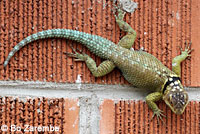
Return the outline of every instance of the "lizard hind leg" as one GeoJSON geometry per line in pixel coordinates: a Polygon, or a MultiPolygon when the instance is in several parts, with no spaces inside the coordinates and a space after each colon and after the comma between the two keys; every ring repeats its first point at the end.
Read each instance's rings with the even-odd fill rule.
{"type": "Polygon", "coordinates": [[[74,53],[70,53],[66,52],[65,54],[70,57],[76,58],[75,61],[84,61],[89,69],[93,75],[93,76],[98,77],[104,76],[105,75],[111,72],[115,67],[114,63],[112,61],[108,60],[104,61],[97,67],[96,63],[91,57],[84,53],[80,54],[82,53],[78,53],[71,45],[73,52],[74,53]]]}
{"type": "Polygon", "coordinates": [[[120,29],[123,31],[127,32],[127,36],[126,34],[119,42],[118,45],[119,45],[125,48],[130,49],[132,46],[136,38],[136,32],[128,23],[123,20],[126,13],[126,12],[122,10],[120,5],[116,6],[118,5],[113,4],[114,9],[113,12],[114,15],[117,23],[118,24],[120,29]]]}

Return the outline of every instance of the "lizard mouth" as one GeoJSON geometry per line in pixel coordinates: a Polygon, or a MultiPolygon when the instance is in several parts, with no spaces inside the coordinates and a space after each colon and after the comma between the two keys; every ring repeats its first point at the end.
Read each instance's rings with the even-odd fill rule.
{"type": "Polygon", "coordinates": [[[176,109],[175,108],[174,113],[179,115],[183,113],[184,111],[184,109],[176,109]]]}
{"type": "Polygon", "coordinates": [[[185,109],[186,105],[185,106],[181,105],[176,106],[178,105],[176,104],[177,105],[173,105],[173,103],[167,102],[166,103],[175,114],[179,115],[183,113],[185,109]]]}

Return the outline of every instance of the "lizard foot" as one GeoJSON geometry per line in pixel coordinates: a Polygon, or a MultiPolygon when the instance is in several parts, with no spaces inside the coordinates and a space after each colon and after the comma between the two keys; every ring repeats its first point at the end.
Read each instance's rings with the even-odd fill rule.
{"type": "Polygon", "coordinates": [[[76,61],[86,61],[88,56],[87,54],[83,53],[84,52],[79,53],[71,46],[73,52],[71,53],[65,52],[65,54],[69,57],[77,58],[74,60],[76,61]],[[82,54],[81,55],[81,53],[82,53],[82,54]]]}
{"type": "Polygon", "coordinates": [[[195,49],[191,49],[191,43],[192,45],[191,41],[190,43],[185,42],[185,49],[183,51],[181,47],[181,54],[185,55],[186,57],[190,57],[191,56],[190,53],[195,49]]]}
{"type": "Polygon", "coordinates": [[[114,3],[113,1],[113,7],[112,11],[116,19],[123,20],[124,16],[126,12],[122,10],[122,5],[120,1],[119,0],[119,4],[116,4],[116,0],[114,3]]]}
{"type": "Polygon", "coordinates": [[[153,115],[151,119],[152,120],[155,116],[156,115],[158,123],[159,125],[159,121],[160,119],[163,123],[164,122],[162,118],[163,117],[167,118],[166,117],[165,115],[164,115],[162,110],[159,109],[155,111],[154,110],[153,115]]]}
{"type": "Polygon", "coordinates": [[[138,5],[138,3],[131,1],[133,0],[114,0],[113,3],[114,11],[116,12],[117,9],[119,13],[119,11],[122,12],[119,10],[122,10],[129,13],[133,13],[137,7],[138,5]],[[119,4],[118,5],[117,7],[115,3],[117,2],[115,1],[118,1],[119,4]]]}

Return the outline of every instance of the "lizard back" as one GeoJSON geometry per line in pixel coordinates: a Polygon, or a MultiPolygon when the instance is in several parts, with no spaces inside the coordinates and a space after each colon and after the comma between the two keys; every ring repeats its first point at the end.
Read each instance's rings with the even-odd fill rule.
{"type": "Polygon", "coordinates": [[[128,82],[137,87],[142,88],[154,90],[160,90],[160,85],[163,85],[168,77],[176,74],[169,69],[158,60],[157,58],[150,54],[143,51],[132,51],[119,46],[116,48],[114,48],[112,55],[110,58],[121,71],[122,71],[123,75],[128,82]]]}
{"type": "Polygon", "coordinates": [[[4,67],[6,67],[9,61],[14,54],[21,48],[29,43],[39,39],[52,38],[61,38],[70,39],[81,43],[85,46],[92,52],[96,55],[104,59],[107,59],[113,62],[122,72],[127,81],[134,85],[135,86],[143,88],[154,88],[152,89],[158,88],[159,85],[162,85],[166,79],[167,75],[174,74],[173,72],[166,67],[156,58],[152,55],[142,51],[132,51],[115,44],[111,41],[99,36],[73,30],[65,29],[52,29],[36,33],[27,37],[23,40],[21,41],[12,49],[4,63],[4,67]]]}

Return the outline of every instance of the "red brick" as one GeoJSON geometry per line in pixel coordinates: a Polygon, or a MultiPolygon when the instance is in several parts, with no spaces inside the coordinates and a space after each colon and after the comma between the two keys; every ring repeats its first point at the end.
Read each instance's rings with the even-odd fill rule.
{"type": "Polygon", "coordinates": [[[115,130],[115,105],[113,100],[104,100],[100,107],[101,118],[100,123],[100,134],[114,134],[115,130]]]}
{"type": "Polygon", "coordinates": [[[64,114],[64,123],[65,121],[64,129],[64,133],[67,134],[78,134],[79,132],[79,111],[78,100],[74,99],[65,99],[65,103],[64,108],[65,109],[64,114]]]}
{"type": "Polygon", "coordinates": [[[192,53],[191,74],[192,74],[191,77],[191,86],[197,87],[198,86],[199,88],[200,84],[200,71],[199,67],[200,63],[200,45],[198,45],[200,40],[199,38],[200,36],[200,21],[199,17],[200,19],[200,13],[199,15],[200,9],[200,4],[198,0],[194,0],[191,6],[191,9],[189,10],[193,10],[191,12],[191,27],[192,25],[191,29],[192,35],[191,37],[192,41],[192,48],[194,48],[194,51],[192,53]]]}
{"type": "Polygon", "coordinates": [[[199,102],[194,101],[190,102],[184,113],[181,115],[176,115],[172,112],[171,111],[169,107],[168,107],[162,102],[159,103],[159,108],[164,111],[165,116],[166,114],[166,119],[164,119],[164,122],[159,121],[159,125],[156,118],[156,116],[151,122],[152,112],[147,106],[145,102],[141,101],[120,101],[114,105],[114,102],[111,100],[104,100],[104,101],[100,108],[101,112],[100,130],[101,134],[113,133],[118,134],[118,133],[123,134],[128,134],[126,133],[135,134],[143,133],[148,134],[158,134],[163,133],[161,134],[174,133],[184,134],[190,133],[194,134],[199,132],[200,131],[199,124],[199,117],[200,113],[199,108],[199,102]],[[112,129],[114,128],[115,130],[112,129]]]}
{"type": "MultiPolygon", "coordinates": [[[[50,126],[59,127],[59,131],[54,132],[57,133],[64,133],[64,131],[68,132],[68,129],[68,128],[72,128],[69,132],[77,132],[78,130],[74,131],[74,128],[77,129],[77,125],[76,123],[74,127],[71,126],[73,126],[72,122],[69,122],[67,117],[70,115],[75,115],[76,118],[78,118],[78,109],[75,108],[73,111],[75,113],[71,114],[73,113],[66,108],[72,108],[69,106],[77,106],[77,101],[68,100],[60,99],[56,99],[39,98],[23,100],[23,101],[16,98],[16,99],[9,97],[1,97],[0,100],[0,110],[1,108],[0,115],[1,117],[0,126],[4,125],[8,125],[8,129],[5,133],[13,133],[10,128],[12,124],[13,125],[14,125],[21,128],[21,130],[15,132],[18,133],[32,133],[29,131],[25,132],[26,125],[37,127],[40,126],[50,126]]],[[[43,133],[52,133],[47,130],[43,133]]],[[[73,121],[73,117],[74,116],[70,117],[71,121],[73,121]]],[[[39,132],[37,130],[33,132],[35,133],[39,132]]],[[[0,133],[2,133],[2,131],[0,128],[0,133]]]]}

